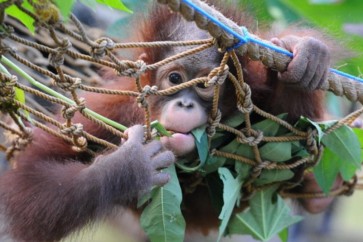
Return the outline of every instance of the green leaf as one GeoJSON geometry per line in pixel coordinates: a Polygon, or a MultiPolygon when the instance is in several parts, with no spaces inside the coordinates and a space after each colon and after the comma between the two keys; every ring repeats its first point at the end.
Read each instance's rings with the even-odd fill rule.
{"type": "Polygon", "coordinates": [[[292,158],[291,153],[292,146],[291,142],[281,142],[271,143],[273,142],[263,145],[260,149],[261,157],[266,160],[277,162],[281,162],[286,161],[292,158]]]}
{"type": "Polygon", "coordinates": [[[272,170],[263,170],[261,174],[258,178],[254,183],[255,185],[259,186],[275,182],[284,181],[291,179],[294,175],[294,173],[290,170],[279,170],[276,169],[272,170]]]}
{"type": "Polygon", "coordinates": [[[239,162],[235,162],[235,169],[237,173],[239,178],[243,181],[249,176],[249,171],[250,173],[251,166],[245,163],[239,162]]]}
{"type": "Polygon", "coordinates": [[[20,103],[25,104],[25,93],[22,89],[15,87],[15,99],[20,102],[20,103]]]}
{"type": "Polygon", "coordinates": [[[286,228],[282,230],[278,235],[281,241],[282,242],[288,242],[288,238],[289,232],[288,228],[286,228]]]}
{"type": "Polygon", "coordinates": [[[175,166],[171,166],[165,170],[163,170],[171,175],[171,179],[165,186],[156,188],[152,192],[152,201],[144,210],[141,216],[141,224],[149,239],[153,242],[180,242],[184,241],[185,225],[185,221],[182,215],[180,206],[182,199],[182,193],[176,173],[175,166]]]}
{"type": "Polygon", "coordinates": [[[219,149],[222,151],[232,153],[236,153],[236,150],[237,152],[239,145],[240,147],[240,143],[235,140],[237,139],[232,140],[229,144],[228,144],[225,146],[219,149]]]}
{"type": "Polygon", "coordinates": [[[251,235],[258,240],[267,241],[284,229],[301,220],[301,217],[292,215],[290,210],[281,197],[277,194],[277,199],[273,204],[273,196],[275,195],[276,187],[272,187],[267,189],[259,191],[250,199],[250,209],[236,215],[232,218],[228,227],[231,233],[251,235]]]}
{"type": "MultiPolygon", "coordinates": [[[[333,151],[328,152],[332,153],[329,158],[324,158],[327,160],[324,160],[325,164],[321,164],[322,168],[315,168],[318,169],[316,172],[314,168],[314,173],[317,178],[318,183],[321,188],[322,188],[323,192],[327,194],[332,187],[336,179],[338,173],[339,171],[344,181],[350,181],[359,169],[355,165],[351,163],[347,163],[338,158],[336,155],[331,152],[333,151]]],[[[325,150],[324,153],[326,152],[325,150]]]]}
{"type": "Polygon", "coordinates": [[[337,124],[338,121],[336,120],[330,120],[326,121],[318,122],[318,124],[321,128],[324,132],[325,131],[336,124],[337,124]]]}
{"type": "MultiPolygon", "coordinates": [[[[237,149],[234,153],[241,156],[248,158],[253,160],[255,157],[253,150],[254,149],[250,146],[245,144],[239,144],[238,148],[237,149]]],[[[235,142],[237,142],[236,140],[235,142]]]]}
{"type": "MultiPolygon", "coordinates": [[[[34,21],[35,23],[34,19],[22,11],[15,5],[12,5],[6,9],[5,12],[9,15],[17,19],[22,23],[28,28],[30,32],[34,34],[35,30],[34,21]]],[[[31,12],[34,12],[32,6],[26,1],[25,0],[22,4],[23,7],[27,9],[31,12]]]]}
{"type": "Polygon", "coordinates": [[[310,127],[312,126],[317,130],[318,134],[318,144],[320,144],[322,138],[324,134],[324,133],[319,123],[313,121],[308,118],[304,117],[301,117],[295,126],[300,127],[304,129],[307,129],[310,125],[310,127]]]}
{"type": "MultiPolygon", "coordinates": [[[[340,163],[340,172],[343,179],[343,180],[348,181],[353,177],[360,168],[361,167],[357,167],[355,164],[348,162],[344,162],[344,161],[340,159],[339,161],[340,163]]],[[[361,149],[361,154],[360,163],[362,163],[363,159],[362,145],[363,143],[363,129],[353,128],[353,131],[357,137],[359,141],[361,149]]]]}
{"type": "Polygon", "coordinates": [[[125,12],[132,13],[132,11],[125,6],[121,0],[96,0],[97,2],[111,7],[125,12]]]}
{"type": "Polygon", "coordinates": [[[205,129],[206,128],[204,125],[203,127],[197,128],[193,130],[191,132],[195,139],[196,143],[197,150],[198,152],[199,158],[201,161],[202,165],[204,165],[207,159],[209,151],[209,147],[208,138],[205,129]]]}
{"type": "Polygon", "coordinates": [[[340,168],[339,170],[344,181],[350,181],[356,173],[360,168],[357,168],[354,164],[345,162],[340,159],[338,160],[340,168]]]}
{"type": "Polygon", "coordinates": [[[235,128],[241,125],[244,121],[244,114],[241,113],[241,112],[237,112],[233,114],[224,121],[223,120],[223,124],[227,125],[227,126],[235,128]]]}
{"type": "Polygon", "coordinates": [[[254,159],[254,155],[253,150],[251,146],[245,144],[241,144],[235,139],[232,141],[227,145],[219,149],[221,150],[221,151],[230,153],[237,154],[250,159],[254,159]]]}
{"type": "Polygon", "coordinates": [[[205,135],[206,131],[206,127],[204,124],[203,126],[196,128],[192,130],[192,133],[197,142],[201,142],[202,137],[205,135]]]}
{"type": "Polygon", "coordinates": [[[361,162],[363,162],[363,151],[362,153],[363,145],[363,129],[357,128],[353,128],[353,131],[356,135],[359,141],[361,149],[361,162]]]}
{"type": "Polygon", "coordinates": [[[356,135],[359,141],[361,148],[363,147],[363,129],[359,128],[353,128],[353,131],[356,135]]]}
{"type": "Polygon", "coordinates": [[[76,1],[74,0],[55,0],[55,2],[60,12],[63,17],[64,20],[68,20],[69,17],[72,11],[74,5],[76,1]]]}
{"type": "MultiPolygon", "coordinates": [[[[26,103],[26,98],[25,93],[22,89],[15,87],[15,99],[21,103],[24,104],[26,103]]],[[[33,121],[30,116],[28,111],[24,110],[23,111],[24,113],[27,118],[30,122],[34,122],[33,121]]]]}
{"type": "Polygon", "coordinates": [[[203,167],[202,166],[203,172],[205,172],[207,174],[217,171],[219,167],[223,166],[227,159],[228,158],[212,156],[208,156],[208,158],[205,163],[203,167]]]}
{"type": "Polygon", "coordinates": [[[233,211],[235,206],[241,195],[241,193],[242,183],[240,177],[234,178],[230,171],[226,168],[219,168],[218,170],[220,177],[223,182],[224,187],[223,190],[223,200],[224,204],[221,212],[218,219],[222,220],[220,225],[219,228],[219,235],[217,241],[221,241],[220,240],[224,234],[233,211]]]}
{"type": "Polygon", "coordinates": [[[313,168],[314,175],[317,182],[320,187],[325,194],[328,194],[336,179],[339,172],[340,163],[339,158],[339,157],[334,154],[329,148],[325,148],[324,151],[323,155],[321,159],[317,165],[313,168]]]}
{"type": "MultiPolygon", "coordinates": [[[[274,136],[278,133],[280,126],[278,123],[269,119],[266,119],[262,121],[253,125],[252,124],[253,129],[262,131],[265,137],[266,136],[274,136]]],[[[283,119],[288,115],[286,114],[281,114],[276,117],[283,119]]]]}
{"type": "Polygon", "coordinates": [[[302,143],[298,141],[293,141],[295,142],[291,142],[292,146],[292,155],[293,157],[297,156],[304,157],[309,156],[309,154],[304,145],[300,144],[302,143]]]}
{"type": "Polygon", "coordinates": [[[341,159],[346,162],[353,163],[358,169],[361,165],[361,148],[360,143],[357,137],[351,128],[345,125],[324,136],[322,140],[322,143],[341,159]]]}
{"type": "Polygon", "coordinates": [[[302,158],[306,157],[310,155],[308,151],[305,149],[301,149],[301,150],[295,153],[293,153],[294,158],[296,155],[296,157],[300,157],[302,158]]]}

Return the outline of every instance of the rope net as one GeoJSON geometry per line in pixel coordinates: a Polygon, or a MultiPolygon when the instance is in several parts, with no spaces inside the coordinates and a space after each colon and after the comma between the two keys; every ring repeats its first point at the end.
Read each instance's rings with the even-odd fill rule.
{"type": "MultiPolygon", "coordinates": [[[[304,197],[322,197],[328,195],[321,193],[310,194],[294,193],[288,190],[302,182],[304,172],[296,172],[313,167],[321,157],[324,148],[316,143],[317,131],[313,129],[301,130],[285,121],[282,117],[269,114],[253,104],[249,85],[244,81],[242,68],[237,56],[238,49],[231,49],[225,52],[221,64],[206,76],[199,78],[159,91],[156,86],[141,85],[140,79],[141,75],[181,58],[194,54],[209,48],[216,48],[216,43],[221,41],[212,38],[208,39],[172,42],[140,42],[118,43],[109,38],[97,36],[93,30],[91,36],[75,16],[71,15],[69,23],[64,24],[56,14],[44,16],[40,14],[36,15],[23,8],[20,1],[7,1],[0,4],[0,9],[3,14],[8,4],[14,4],[22,11],[34,19],[38,30],[32,39],[29,31],[11,18],[2,21],[1,44],[0,48],[3,64],[14,69],[16,74],[10,74],[3,65],[0,74],[0,107],[1,115],[0,126],[7,134],[8,142],[0,145],[0,150],[6,153],[7,160],[13,160],[16,152],[24,149],[32,140],[32,131],[24,121],[66,141],[78,152],[86,152],[94,156],[97,154],[87,145],[94,142],[106,149],[117,149],[116,145],[93,135],[84,130],[82,123],[74,122],[74,114],[78,113],[120,138],[125,138],[124,127],[94,112],[86,106],[88,101],[79,96],[79,91],[104,94],[105,98],[110,95],[132,96],[145,115],[146,138],[152,139],[163,134],[153,131],[153,123],[150,117],[149,97],[156,95],[171,95],[183,89],[202,83],[207,86],[213,85],[214,89],[213,105],[208,124],[207,131],[209,142],[213,144],[213,140],[226,134],[232,134],[239,145],[238,149],[215,147],[210,148],[208,156],[248,165],[250,172],[244,186],[246,200],[253,192],[280,183],[280,194],[285,197],[299,198],[304,197]],[[120,59],[113,53],[117,50],[132,48],[151,48],[168,46],[189,46],[188,50],[155,63],[147,64],[141,60],[133,61],[120,59]],[[220,87],[226,81],[231,81],[234,87],[237,99],[238,114],[244,124],[237,127],[230,126],[228,122],[221,122],[221,114],[218,106],[220,87]],[[261,146],[270,142],[279,143],[295,141],[305,145],[306,155],[294,157],[283,162],[263,159],[261,155],[261,146]],[[103,66],[112,69],[119,75],[133,78],[138,90],[116,90],[97,87],[101,82],[98,74],[93,70],[103,66]],[[271,120],[287,130],[286,134],[275,136],[268,136],[255,127],[251,120],[251,114],[257,114],[266,119],[271,120]],[[294,170],[295,177],[269,184],[256,185],[254,182],[264,170],[294,170]],[[58,119],[38,103],[33,101],[23,100],[21,92],[30,94],[37,98],[62,106],[62,119],[58,119]],[[237,74],[231,73],[227,64],[231,59],[237,74]],[[252,151],[247,156],[237,151],[246,150],[252,151]],[[36,57],[27,59],[24,53],[30,53],[36,57]],[[27,80],[31,85],[27,85],[18,80],[27,80]],[[47,62],[42,56],[49,56],[47,62]],[[18,51],[12,47],[17,45],[18,51]],[[23,72],[17,65],[22,66],[23,72]]],[[[357,177],[332,191],[329,196],[351,194],[355,188],[362,188],[357,177]]],[[[362,108],[341,120],[330,128],[330,132],[345,124],[349,124],[362,113],[362,108]]],[[[50,13],[54,6],[47,1],[36,3],[29,1],[37,12],[50,13]]],[[[248,51],[250,55],[263,55],[261,49],[253,50],[251,47],[248,51]]],[[[179,168],[200,163],[200,161],[194,161],[187,164],[179,162],[179,168]]],[[[265,62],[269,62],[269,58],[257,57],[265,62]]]]}

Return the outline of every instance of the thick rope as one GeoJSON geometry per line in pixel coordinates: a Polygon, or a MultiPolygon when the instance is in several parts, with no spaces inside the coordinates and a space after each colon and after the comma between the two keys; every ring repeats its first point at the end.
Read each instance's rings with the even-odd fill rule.
{"type": "MultiPolygon", "coordinates": [[[[270,42],[260,39],[256,36],[248,33],[248,39],[245,38],[246,34],[238,25],[204,2],[197,0],[158,0],[159,3],[166,4],[174,11],[179,12],[189,21],[194,21],[198,27],[209,32],[217,41],[221,49],[228,49],[245,40],[244,44],[235,49],[239,55],[243,55],[247,54],[252,60],[258,60],[268,67],[281,72],[285,71],[291,60],[291,55],[286,51],[275,46],[270,42]]],[[[363,103],[363,80],[359,78],[348,75],[332,69],[326,82],[320,88],[323,90],[328,90],[339,96],[346,96],[350,101],[363,103]]]]}

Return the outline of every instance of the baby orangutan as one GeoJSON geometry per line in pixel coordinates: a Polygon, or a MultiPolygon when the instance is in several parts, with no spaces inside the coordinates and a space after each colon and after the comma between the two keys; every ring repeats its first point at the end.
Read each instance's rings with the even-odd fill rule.
{"type": "MultiPolygon", "coordinates": [[[[100,138],[119,145],[118,149],[108,153],[101,153],[94,157],[73,151],[69,144],[38,129],[34,129],[34,140],[17,159],[17,166],[0,177],[0,200],[3,213],[7,220],[7,232],[16,240],[26,242],[32,241],[42,242],[57,241],[88,223],[109,214],[116,205],[131,206],[139,194],[148,191],[152,186],[165,184],[169,178],[168,174],[158,171],[174,162],[173,151],[176,156],[183,156],[195,150],[194,140],[190,132],[194,129],[207,123],[213,96],[213,88],[197,85],[178,92],[170,96],[152,96],[150,104],[152,119],[157,119],[169,130],[174,132],[173,137],[165,137],[160,141],[144,142],[142,125],[131,127],[128,132],[128,140],[123,143],[114,135],[78,115],[75,120],[82,123],[86,131],[100,138]],[[170,151],[164,150],[163,145],[170,151]]],[[[257,106],[273,114],[288,113],[288,120],[293,124],[301,115],[318,121],[323,115],[323,93],[317,90],[326,79],[330,61],[329,48],[319,38],[315,31],[306,30],[301,32],[291,31],[286,34],[272,39],[272,42],[292,52],[294,56],[286,71],[281,73],[266,68],[259,62],[252,61],[247,57],[240,57],[245,79],[252,89],[252,99],[257,106]]],[[[219,66],[222,56],[215,48],[210,48],[197,54],[177,60],[141,76],[141,83],[156,86],[161,90],[174,86],[198,77],[206,76],[214,68],[219,66]]],[[[208,38],[208,33],[198,29],[194,23],[188,22],[164,6],[151,7],[148,17],[140,18],[137,24],[141,41],[170,41],[208,38]]],[[[138,108],[134,98],[114,95],[104,96],[100,94],[85,95],[89,108],[115,121],[128,126],[145,123],[143,109],[138,108]]],[[[198,187],[193,194],[185,194],[182,207],[188,228],[199,229],[205,231],[218,225],[218,213],[210,203],[208,191],[205,187],[198,187]]],[[[186,47],[165,47],[161,48],[144,48],[134,53],[147,63],[154,63],[186,49],[186,47]]],[[[227,81],[221,88],[220,107],[223,118],[227,117],[236,110],[235,92],[231,84],[227,81]]],[[[218,7],[221,12],[239,24],[251,29],[255,21],[242,11],[231,7],[218,7]]],[[[126,90],[137,90],[133,80],[125,77],[115,77],[111,72],[105,74],[105,78],[118,79],[105,87],[126,90]]],[[[319,212],[328,205],[330,200],[306,200],[302,203],[307,210],[313,212],[319,212]]],[[[305,181],[304,191],[315,191],[319,190],[315,180],[310,178],[305,181]]],[[[224,4],[213,1],[217,7],[224,4]]]]}

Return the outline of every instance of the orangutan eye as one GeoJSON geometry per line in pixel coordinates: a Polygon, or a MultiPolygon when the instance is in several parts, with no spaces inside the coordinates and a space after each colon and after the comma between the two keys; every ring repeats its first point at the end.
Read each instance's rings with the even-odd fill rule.
{"type": "Polygon", "coordinates": [[[169,78],[170,83],[175,84],[181,84],[182,82],[182,76],[178,73],[174,72],[170,74],[168,78],[169,78]]]}

